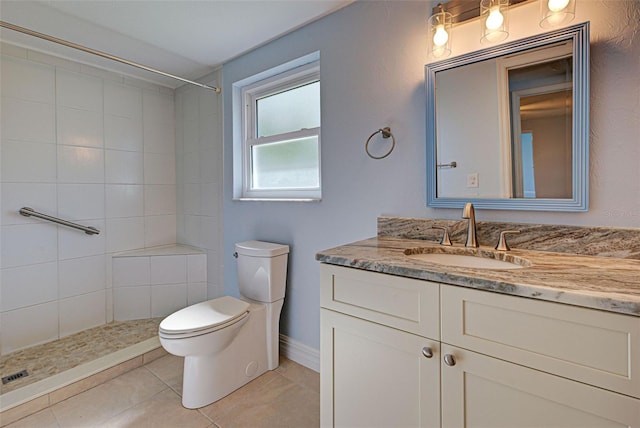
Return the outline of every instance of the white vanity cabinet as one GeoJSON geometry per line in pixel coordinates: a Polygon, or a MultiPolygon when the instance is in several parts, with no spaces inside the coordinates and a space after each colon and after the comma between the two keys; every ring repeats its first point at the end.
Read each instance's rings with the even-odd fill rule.
{"type": "Polygon", "coordinates": [[[341,427],[363,426],[524,427],[640,427],[640,318],[632,316],[405,278],[330,265],[321,265],[321,425],[341,427]],[[432,358],[423,356],[424,347],[431,349],[432,358]]]}
{"type": "Polygon", "coordinates": [[[321,427],[433,427],[440,425],[439,285],[415,280],[328,265],[321,266],[321,427]]]}

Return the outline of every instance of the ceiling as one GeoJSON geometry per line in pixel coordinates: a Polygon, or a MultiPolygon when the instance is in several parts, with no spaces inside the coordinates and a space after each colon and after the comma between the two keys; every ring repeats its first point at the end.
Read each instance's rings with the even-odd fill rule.
{"type": "MultiPolygon", "coordinates": [[[[204,76],[229,60],[331,13],[353,2],[353,0],[50,0],[0,0],[0,17],[3,21],[113,55],[191,80],[204,76]]],[[[180,86],[182,82],[112,61],[2,27],[0,31],[0,40],[126,74],[174,88],[180,86]]]]}

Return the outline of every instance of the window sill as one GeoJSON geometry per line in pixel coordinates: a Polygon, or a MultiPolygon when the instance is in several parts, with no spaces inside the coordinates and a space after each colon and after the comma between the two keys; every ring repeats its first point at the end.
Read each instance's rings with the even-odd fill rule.
{"type": "Polygon", "coordinates": [[[251,198],[241,197],[239,198],[232,198],[233,201],[243,201],[264,202],[319,202],[323,200],[320,198],[251,198]]]}

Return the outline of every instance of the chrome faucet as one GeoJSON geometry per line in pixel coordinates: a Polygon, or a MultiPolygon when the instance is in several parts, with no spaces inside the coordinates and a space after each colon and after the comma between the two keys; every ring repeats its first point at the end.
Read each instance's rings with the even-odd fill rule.
{"type": "Polygon", "coordinates": [[[463,210],[462,219],[468,219],[468,224],[467,237],[465,247],[472,247],[476,248],[479,247],[476,237],[476,230],[475,213],[474,208],[472,203],[466,203],[463,210]]]}

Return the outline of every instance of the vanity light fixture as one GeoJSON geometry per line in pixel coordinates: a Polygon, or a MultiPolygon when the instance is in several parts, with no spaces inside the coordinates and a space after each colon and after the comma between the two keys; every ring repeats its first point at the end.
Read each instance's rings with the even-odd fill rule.
{"type": "Polygon", "coordinates": [[[575,16],[575,6],[576,0],[539,0],[540,6],[540,26],[543,28],[557,27],[558,26],[564,25],[572,21],[575,16]]]}
{"type": "Polygon", "coordinates": [[[432,58],[444,58],[450,55],[451,51],[451,38],[452,14],[444,10],[443,6],[438,4],[439,12],[435,13],[429,18],[428,27],[430,54],[432,58]]]}
{"type": "MultiPolygon", "coordinates": [[[[480,0],[480,19],[482,30],[481,43],[496,43],[505,40],[508,36],[508,12],[509,0],[480,0]]],[[[550,1],[564,1],[562,0],[547,0],[550,1]]]]}

